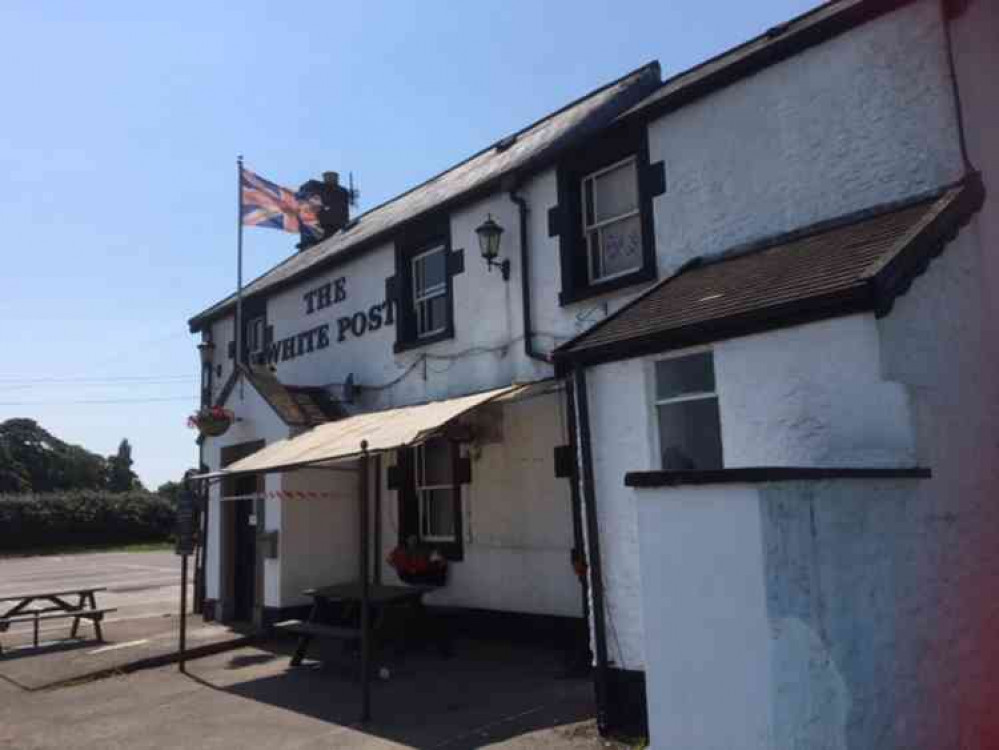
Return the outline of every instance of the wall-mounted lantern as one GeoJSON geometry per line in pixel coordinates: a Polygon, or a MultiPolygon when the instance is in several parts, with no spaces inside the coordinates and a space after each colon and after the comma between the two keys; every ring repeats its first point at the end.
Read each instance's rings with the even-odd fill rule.
{"type": "Polygon", "coordinates": [[[508,258],[500,262],[496,261],[500,248],[501,239],[504,229],[494,221],[490,214],[485,221],[475,231],[478,236],[480,250],[490,272],[494,266],[499,268],[504,281],[509,280],[510,270],[510,262],[508,258]]]}

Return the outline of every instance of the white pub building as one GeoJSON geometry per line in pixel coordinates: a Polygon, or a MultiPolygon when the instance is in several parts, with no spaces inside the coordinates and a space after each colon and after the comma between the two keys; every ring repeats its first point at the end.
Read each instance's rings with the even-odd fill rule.
{"type": "Polygon", "coordinates": [[[403,584],[386,559],[397,545],[415,545],[447,559],[446,582],[424,598],[427,607],[467,628],[577,633],[590,645],[601,728],[649,735],[655,748],[998,748],[999,598],[999,213],[999,9],[993,0],[835,0],[665,81],[657,63],[646,65],[521,129],[381,206],[351,219],[347,193],[332,172],[304,187],[322,198],[323,238],[300,249],[244,288],[242,351],[236,352],[234,295],[210,306],[189,321],[203,339],[203,404],[224,406],[236,416],[226,433],[201,440],[203,466],[211,475],[206,525],[206,615],[266,627],[307,610],[305,589],[370,576],[376,583],[403,584]],[[362,530],[372,542],[370,560],[360,561],[362,530]],[[365,486],[369,515],[359,514],[359,483],[365,486]]]}

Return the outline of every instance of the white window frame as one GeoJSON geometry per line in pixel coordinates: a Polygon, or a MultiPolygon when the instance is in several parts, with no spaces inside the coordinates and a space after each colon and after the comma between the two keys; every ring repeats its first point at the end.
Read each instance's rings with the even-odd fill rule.
{"type": "Polygon", "coordinates": [[[702,391],[664,398],[660,398],[658,394],[658,367],[661,362],[679,359],[700,354],[711,354],[713,369],[716,362],[715,351],[711,346],[693,348],[671,353],[652,359],[649,371],[649,384],[653,406],[651,412],[651,425],[655,440],[654,466],[656,470],[662,470],[662,438],[659,422],[659,407],[670,404],[714,398],[719,403],[718,416],[719,437],[722,449],[722,464],[720,468],[724,468],[724,436],[720,397],[718,390],[717,370],[715,367],[715,389],[711,391],[702,391]]]}
{"type": "MultiPolygon", "coordinates": [[[[591,235],[594,231],[600,237],[600,231],[605,227],[636,216],[640,216],[641,204],[640,188],[638,181],[637,157],[633,155],[584,176],[580,184],[581,216],[582,220],[583,240],[586,247],[587,277],[590,284],[598,284],[640,271],[644,263],[644,258],[640,258],[638,263],[635,267],[598,277],[594,277],[594,249],[591,243],[591,235]],[[634,210],[590,224],[587,223],[587,183],[593,183],[593,211],[594,219],[598,214],[598,199],[596,187],[596,179],[627,164],[631,164],[633,168],[636,202],[634,210]]],[[[640,239],[642,229],[639,223],[640,239]]],[[[600,249],[604,248],[601,242],[600,249]]]]}
{"type": "Polygon", "coordinates": [[[455,488],[454,483],[440,484],[421,484],[426,475],[425,456],[427,442],[415,446],[416,460],[415,493],[417,497],[418,517],[418,534],[421,541],[444,543],[457,543],[460,531],[457,527],[458,517],[455,504],[458,500],[454,492],[455,488]],[[425,507],[430,491],[448,490],[451,505],[452,525],[452,535],[429,535],[424,533],[425,507]]]}
{"type": "Polygon", "coordinates": [[[418,339],[427,338],[446,331],[448,326],[448,316],[447,305],[445,301],[445,313],[443,322],[438,328],[423,330],[425,323],[427,311],[431,302],[438,297],[448,297],[448,283],[446,270],[447,258],[447,249],[445,244],[435,246],[412,257],[410,261],[410,268],[412,283],[412,291],[415,334],[418,339]],[[435,253],[440,253],[444,256],[445,270],[445,277],[442,282],[430,288],[419,291],[417,268],[418,262],[435,253]]]}
{"type": "Polygon", "coordinates": [[[265,316],[258,316],[248,321],[247,329],[247,351],[251,354],[257,354],[264,352],[265,324],[265,316]]]}

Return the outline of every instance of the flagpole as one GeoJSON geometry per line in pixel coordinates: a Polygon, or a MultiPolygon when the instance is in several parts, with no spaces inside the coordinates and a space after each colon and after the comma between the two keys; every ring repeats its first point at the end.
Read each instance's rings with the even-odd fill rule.
{"type": "MultiPolygon", "coordinates": [[[[241,363],[242,351],[242,280],[243,252],[242,189],[243,156],[239,155],[237,159],[238,174],[237,179],[237,220],[238,224],[237,245],[237,295],[235,321],[235,346],[234,369],[236,371],[241,363]]],[[[243,379],[239,377],[239,394],[241,401],[243,398],[243,379]]]]}

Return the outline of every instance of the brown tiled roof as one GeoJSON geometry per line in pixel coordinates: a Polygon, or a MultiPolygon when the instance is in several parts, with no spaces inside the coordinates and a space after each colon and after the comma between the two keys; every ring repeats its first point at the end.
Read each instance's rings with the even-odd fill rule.
{"type": "Polygon", "coordinates": [[[977,173],[958,184],[921,199],[844,218],[747,248],[730,251],[710,260],[689,264],[602,322],[560,347],[555,354],[561,363],[606,361],[702,343],[864,310],[886,314],[894,301],[980,206],[985,192],[977,173]]]}
{"type": "Polygon", "coordinates": [[[325,389],[318,387],[285,385],[267,368],[256,367],[250,368],[244,367],[235,370],[220,392],[216,401],[217,405],[223,405],[237,383],[240,372],[247,379],[281,419],[290,426],[309,427],[342,418],[345,414],[341,407],[329,397],[325,389]]]}

